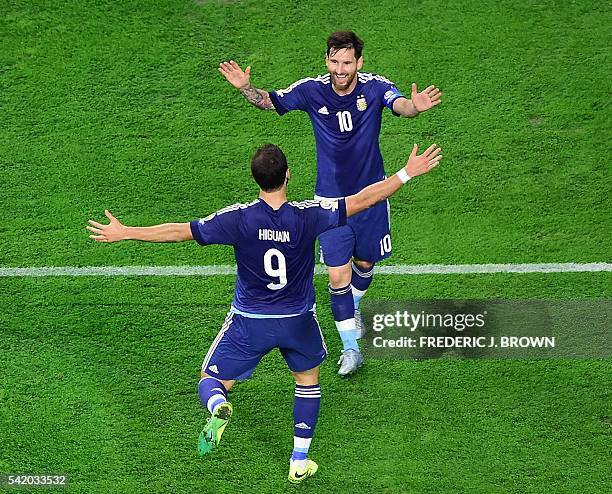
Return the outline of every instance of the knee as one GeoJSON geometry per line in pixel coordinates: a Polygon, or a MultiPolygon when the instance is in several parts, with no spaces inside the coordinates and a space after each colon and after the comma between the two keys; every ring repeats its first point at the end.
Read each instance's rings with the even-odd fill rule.
{"type": "Polygon", "coordinates": [[[329,282],[331,287],[336,289],[344,287],[350,284],[351,280],[351,268],[350,263],[344,266],[329,268],[329,282]]]}
{"type": "Polygon", "coordinates": [[[374,267],[374,263],[373,262],[365,261],[358,259],[353,259],[353,263],[362,271],[369,271],[374,267]]]}
{"type": "Polygon", "coordinates": [[[319,382],[319,367],[315,367],[317,368],[312,369],[302,372],[292,372],[296,385],[308,386],[317,385],[319,382]]]}
{"type": "Polygon", "coordinates": [[[207,374],[203,371],[201,371],[201,379],[207,378],[211,378],[222,383],[226,390],[227,391],[228,391],[232,388],[236,381],[234,380],[222,380],[215,377],[207,374]]]}

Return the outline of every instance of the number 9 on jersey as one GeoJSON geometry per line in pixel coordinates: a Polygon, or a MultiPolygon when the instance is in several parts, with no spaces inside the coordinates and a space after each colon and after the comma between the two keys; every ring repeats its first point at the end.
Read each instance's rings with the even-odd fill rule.
{"type": "Polygon", "coordinates": [[[286,259],[283,254],[277,249],[271,248],[264,255],[264,271],[271,277],[278,278],[278,282],[274,283],[272,282],[267,284],[267,288],[271,290],[279,290],[287,285],[286,259]],[[277,268],[273,268],[273,258],[276,258],[276,262],[277,268]]]}

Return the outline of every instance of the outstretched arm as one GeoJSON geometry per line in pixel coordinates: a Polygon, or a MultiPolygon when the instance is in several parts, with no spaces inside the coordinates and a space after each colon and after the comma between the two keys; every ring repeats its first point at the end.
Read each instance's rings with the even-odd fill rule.
{"type": "Polygon", "coordinates": [[[432,144],[423,154],[417,156],[418,147],[415,143],[408,161],[404,167],[393,176],[364,188],[359,193],[346,197],[346,204],[347,216],[351,216],[360,212],[388,198],[396,192],[409,180],[417,176],[427,173],[438,164],[442,157],[440,153],[441,149],[436,144],[432,144]]]}
{"type": "Polygon", "coordinates": [[[88,221],[90,226],[85,227],[93,233],[89,237],[98,242],[117,242],[123,240],[136,240],[148,242],[177,242],[191,240],[193,239],[190,223],[170,223],[146,227],[129,227],[122,224],[106,209],[105,214],[110,221],[106,226],[93,220],[88,221]]]}
{"type": "Polygon", "coordinates": [[[235,61],[231,60],[227,62],[220,63],[219,68],[220,73],[224,76],[231,85],[240,90],[241,94],[253,105],[263,110],[273,110],[275,109],[268,92],[254,87],[250,84],[250,75],[251,67],[249,66],[243,71],[235,61]]]}
{"type": "Polygon", "coordinates": [[[441,101],[442,92],[436,86],[432,85],[428,87],[422,92],[417,92],[417,85],[413,83],[411,93],[411,99],[401,98],[396,99],[393,103],[393,111],[405,117],[415,117],[420,113],[430,109],[440,103],[441,101]]]}

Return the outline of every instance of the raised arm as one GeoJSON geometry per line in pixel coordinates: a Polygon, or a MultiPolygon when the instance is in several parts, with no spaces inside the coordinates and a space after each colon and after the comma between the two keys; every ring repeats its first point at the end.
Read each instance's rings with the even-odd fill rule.
{"type": "Polygon", "coordinates": [[[417,92],[417,85],[413,83],[411,93],[411,99],[401,98],[396,99],[393,103],[393,111],[405,117],[415,117],[420,113],[430,109],[440,103],[441,101],[442,92],[436,86],[431,85],[421,92],[417,92]]]}
{"type": "Polygon", "coordinates": [[[399,190],[407,181],[415,177],[426,173],[436,166],[442,158],[440,153],[441,149],[436,144],[432,144],[423,154],[417,156],[418,147],[415,143],[408,161],[405,166],[394,175],[384,180],[371,185],[363,189],[359,193],[346,197],[346,204],[347,216],[351,216],[360,212],[389,197],[399,190]]]}
{"type": "Polygon", "coordinates": [[[98,242],[116,242],[124,240],[136,240],[148,242],[178,242],[182,241],[193,240],[190,223],[170,223],[146,227],[129,227],[122,224],[106,209],[105,214],[110,221],[106,226],[93,220],[88,221],[90,226],[85,227],[93,233],[89,237],[98,242]]]}
{"type": "Polygon", "coordinates": [[[219,66],[219,71],[231,85],[240,90],[241,94],[254,106],[263,110],[273,110],[275,109],[268,92],[254,87],[250,84],[250,75],[251,67],[249,66],[243,71],[235,61],[231,60],[228,62],[222,62],[219,66]]]}

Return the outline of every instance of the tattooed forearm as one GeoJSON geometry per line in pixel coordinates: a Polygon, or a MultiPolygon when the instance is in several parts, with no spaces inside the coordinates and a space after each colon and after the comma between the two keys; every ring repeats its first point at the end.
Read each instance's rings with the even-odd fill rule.
{"type": "Polygon", "coordinates": [[[247,84],[249,85],[239,90],[241,94],[253,105],[263,110],[274,110],[275,108],[269,96],[268,92],[260,89],[254,88],[251,84],[247,84]]]}

